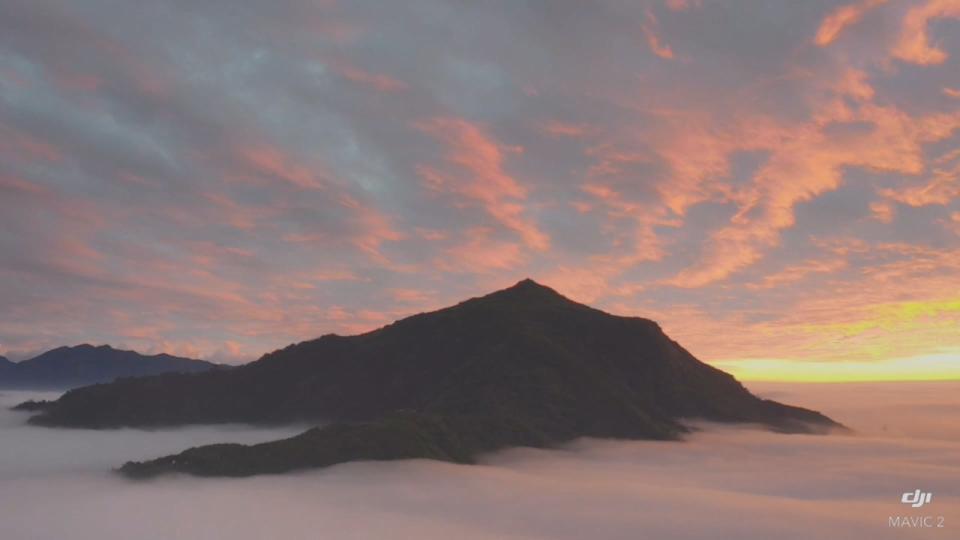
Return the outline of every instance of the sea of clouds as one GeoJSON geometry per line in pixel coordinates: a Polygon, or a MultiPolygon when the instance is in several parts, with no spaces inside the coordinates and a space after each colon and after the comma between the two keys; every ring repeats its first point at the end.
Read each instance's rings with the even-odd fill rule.
{"type": "Polygon", "coordinates": [[[23,399],[52,396],[0,391],[0,540],[261,539],[641,539],[833,539],[960,538],[960,383],[752,384],[751,389],[767,397],[820,410],[856,430],[853,435],[782,435],[755,429],[704,424],[686,442],[637,442],[582,440],[558,450],[516,449],[488,456],[482,465],[462,466],[421,460],[346,464],[319,471],[241,479],[162,478],[150,481],[128,481],[110,471],[127,460],[154,457],[199,444],[228,441],[250,443],[299,433],[303,426],[265,429],[241,426],[208,426],[156,431],[51,429],[25,426],[26,414],[7,410],[23,399]],[[944,516],[944,529],[890,529],[889,516],[944,516]],[[900,503],[901,494],[918,489],[933,493],[932,503],[918,510],[900,503]]]}

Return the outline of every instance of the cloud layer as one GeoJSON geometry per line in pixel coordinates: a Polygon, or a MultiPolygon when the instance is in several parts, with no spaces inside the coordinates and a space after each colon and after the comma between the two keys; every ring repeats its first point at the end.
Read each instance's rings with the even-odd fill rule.
{"type": "Polygon", "coordinates": [[[582,440],[562,450],[513,450],[490,456],[483,465],[463,466],[424,461],[346,464],[317,472],[233,480],[170,477],[148,482],[132,482],[110,474],[107,470],[122,460],[151,457],[190,444],[229,440],[249,442],[281,435],[280,431],[209,427],[159,432],[55,430],[22,426],[23,416],[5,409],[25,394],[0,395],[0,516],[5,540],[36,538],[117,539],[168,539],[340,538],[599,539],[664,538],[806,539],[829,537],[858,539],[947,538],[960,524],[960,437],[958,383],[768,384],[753,387],[764,396],[818,408],[857,430],[852,436],[783,435],[741,428],[708,426],[685,442],[627,442],[582,440]],[[944,515],[946,529],[905,531],[888,528],[888,516],[944,515]],[[917,489],[934,493],[932,505],[918,512],[899,503],[901,494],[917,489]]]}
{"type": "Polygon", "coordinates": [[[960,271],[960,4],[955,0],[816,2],[458,2],[450,0],[370,1],[189,2],[162,0],[124,11],[105,1],[10,0],[0,25],[0,351],[18,356],[65,342],[89,341],[235,361],[323,333],[359,331],[533,276],[578,299],[621,313],[654,316],[676,338],[706,359],[868,360],[958,352],[960,271]]]}

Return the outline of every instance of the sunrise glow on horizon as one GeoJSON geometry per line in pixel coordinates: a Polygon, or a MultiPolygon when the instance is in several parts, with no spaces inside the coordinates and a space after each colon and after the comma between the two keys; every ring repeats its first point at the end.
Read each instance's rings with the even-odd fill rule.
{"type": "Polygon", "coordinates": [[[250,361],[271,350],[332,332],[354,334],[503,288],[528,276],[578,301],[618,315],[649,317],[697,357],[746,380],[829,381],[960,379],[960,0],[717,2],[704,1],[456,3],[447,0],[254,3],[241,9],[217,0],[187,7],[163,0],[132,10],[115,10],[109,1],[44,3],[12,0],[0,21],[0,354],[18,360],[60,345],[93,343],[235,363],[250,361]]]}
{"type": "Polygon", "coordinates": [[[730,373],[742,381],[817,382],[881,382],[904,381],[943,381],[960,380],[960,351],[921,357],[893,359],[872,362],[842,361],[827,361],[817,362],[790,360],[762,359],[741,360],[714,362],[713,365],[730,373]]]}

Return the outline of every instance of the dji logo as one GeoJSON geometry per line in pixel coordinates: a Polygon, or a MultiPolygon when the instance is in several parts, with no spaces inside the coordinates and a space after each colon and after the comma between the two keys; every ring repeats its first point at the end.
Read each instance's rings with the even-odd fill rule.
{"type": "MultiPolygon", "coordinates": [[[[891,528],[908,528],[912,529],[927,528],[945,528],[945,516],[920,515],[912,515],[908,516],[889,516],[887,525],[891,528]]],[[[902,495],[901,502],[914,508],[920,508],[932,502],[932,493],[922,491],[918,489],[913,492],[907,492],[902,495]]]]}
{"type": "Polygon", "coordinates": [[[914,492],[908,492],[903,494],[901,502],[905,504],[909,504],[914,508],[919,508],[932,502],[932,493],[924,493],[918,489],[914,492]]]}

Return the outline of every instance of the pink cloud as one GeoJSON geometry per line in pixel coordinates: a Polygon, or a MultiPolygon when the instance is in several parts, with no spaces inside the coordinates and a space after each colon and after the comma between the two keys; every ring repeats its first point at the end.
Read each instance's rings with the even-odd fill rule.
{"type": "Polygon", "coordinates": [[[651,51],[658,57],[669,60],[674,58],[674,53],[671,47],[663,42],[660,33],[659,21],[651,8],[648,8],[645,13],[645,20],[640,27],[642,33],[651,51]]]}
{"type": "Polygon", "coordinates": [[[447,249],[443,256],[437,259],[434,264],[437,269],[444,272],[464,272],[481,274],[496,271],[509,270],[517,267],[527,260],[521,247],[518,243],[497,240],[492,237],[492,231],[488,228],[472,228],[465,233],[466,241],[447,249]]]}
{"type": "Polygon", "coordinates": [[[668,8],[674,11],[685,11],[693,8],[702,6],[702,0],[666,0],[666,4],[668,8]]]}
{"type": "Polygon", "coordinates": [[[51,192],[47,189],[34,183],[12,176],[0,175],[0,191],[18,192],[20,194],[35,196],[44,196],[51,192]]]}
{"type": "Polygon", "coordinates": [[[379,92],[386,93],[392,93],[401,92],[409,89],[409,85],[403,82],[383,74],[371,73],[353,66],[344,66],[339,69],[340,74],[345,78],[350,81],[357,84],[370,87],[379,92]]]}
{"type": "Polygon", "coordinates": [[[262,175],[269,178],[278,179],[303,189],[324,189],[324,184],[315,172],[308,167],[300,164],[276,147],[261,145],[246,148],[240,152],[246,163],[253,168],[253,174],[262,175]]]}
{"type": "Polygon", "coordinates": [[[351,240],[353,244],[376,260],[388,264],[387,258],[380,252],[381,245],[385,242],[402,240],[406,236],[394,228],[389,218],[379,211],[371,206],[362,204],[356,199],[348,195],[342,195],[338,201],[341,205],[353,211],[353,220],[356,225],[356,232],[351,240]]]}
{"type": "Polygon", "coordinates": [[[522,202],[527,198],[528,190],[504,170],[504,151],[517,153],[523,150],[516,148],[505,148],[478,126],[459,118],[436,118],[418,123],[416,127],[445,143],[445,162],[439,169],[428,165],[418,166],[418,173],[432,190],[457,193],[481,204],[489,215],[504,226],[518,233],[529,247],[541,251],[548,249],[550,242],[549,237],[537,227],[535,223],[524,215],[526,210],[522,202]]]}
{"type": "Polygon", "coordinates": [[[425,240],[433,242],[445,240],[450,236],[447,232],[434,229],[420,227],[416,228],[416,232],[419,237],[425,240]]]}
{"type": "Polygon", "coordinates": [[[555,121],[545,123],[542,127],[543,132],[553,137],[565,137],[576,138],[584,136],[589,130],[588,126],[581,124],[574,124],[555,121]]]}
{"type": "Polygon", "coordinates": [[[957,235],[960,235],[960,212],[955,212],[950,215],[950,221],[947,226],[952,229],[957,235]]]}
{"type": "Polygon", "coordinates": [[[860,2],[843,5],[835,9],[825,17],[820,26],[814,39],[814,43],[822,47],[832,44],[846,28],[859,22],[866,13],[879,6],[885,4],[888,0],[861,0],[860,2]]]}
{"type": "Polygon", "coordinates": [[[63,152],[55,145],[24,132],[0,124],[0,155],[4,160],[33,162],[37,161],[58,162],[63,159],[63,152]]]}
{"type": "Polygon", "coordinates": [[[416,304],[423,304],[431,300],[432,294],[418,289],[398,288],[390,289],[390,294],[395,301],[403,303],[416,304]]]}
{"type": "Polygon", "coordinates": [[[921,5],[911,8],[903,19],[899,38],[892,48],[892,56],[904,61],[923,65],[938,64],[942,63],[949,57],[947,53],[932,43],[927,31],[930,21],[940,18],[960,18],[960,0],[928,0],[921,5]]]}
{"type": "Polygon", "coordinates": [[[880,194],[888,200],[916,207],[931,205],[945,205],[960,197],[960,148],[941,156],[933,161],[933,170],[928,180],[924,183],[912,184],[900,189],[886,189],[880,190],[880,194]]]}
{"type": "Polygon", "coordinates": [[[811,275],[824,274],[833,274],[848,267],[848,262],[846,258],[833,256],[832,258],[812,259],[786,268],[778,272],[766,275],[758,282],[746,285],[752,289],[768,289],[781,287],[785,285],[802,281],[811,275]]]}
{"type": "MultiPolygon", "coordinates": [[[[878,106],[867,100],[870,94],[861,92],[865,100],[855,109],[829,98],[823,102],[813,122],[789,127],[783,140],[768,138],[762,144],[772,152],[770,159],[754,175],[752,184],[737,195],[740,208],[728,225],[712,233],[703,258],[696,264],[682,271],[668,282],[679,287],[696,288],[721,280],[761,259],[765,250],[778,244],[780,232],[795,225],[794,206],[839,188],[843,181],[842,169],[849,166],[918,176],[924,169],[924,144],[944,139],[960,126],[960,114],[936,114],[914,118],[891,106],[878,106]],[[866,131],[835,134],[828,128],[859,121],[871,127],[866,131]]],[[[748,137],[740,137],[744,145],[751,145],[748,137]]],[[[843,94],[848,85],[841,85],[837,91],[843,94]]]]}

